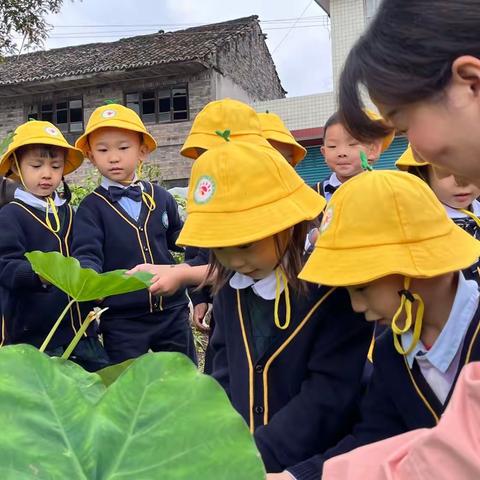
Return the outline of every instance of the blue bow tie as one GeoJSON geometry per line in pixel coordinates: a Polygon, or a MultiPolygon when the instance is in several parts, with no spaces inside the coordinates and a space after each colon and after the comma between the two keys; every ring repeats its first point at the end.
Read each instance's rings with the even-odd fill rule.
{"type": "Polygon", "coordinates": [[[140,186],[136,185],[137,186],[130,186],[126,188],[119,187],[115,186],[108,187],[108,194],[112,202],[118,202],[122,197],[126,197],[131,199],[137,202],[140,202],[142,198],[142,191],[140,186]]]}
{"type": "Polygon", "coordinates": [[[324,188],[324,191],[331,194],[335,193],[335,192],[338,188],[338,186],[334,186],[330,184],[326,184],[324,188]]]}

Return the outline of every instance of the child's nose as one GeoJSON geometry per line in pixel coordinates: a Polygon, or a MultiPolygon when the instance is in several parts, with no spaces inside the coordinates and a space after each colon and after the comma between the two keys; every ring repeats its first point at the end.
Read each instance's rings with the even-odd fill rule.
{"type": "Polygon", "coordinates": [[[356,313],[365,313],[367,309],[366,306],[365,302],[360,299],[359,295],[358,295],[350,293],[350,297],[352,308],[356,313]]]}

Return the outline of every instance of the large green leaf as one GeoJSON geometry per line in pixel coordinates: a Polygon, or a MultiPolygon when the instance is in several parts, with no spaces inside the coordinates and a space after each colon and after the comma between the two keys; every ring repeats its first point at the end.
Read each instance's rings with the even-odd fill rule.
{"type": "Polygon", "coordinates": [[[54,361],[31,346],[15,345],[0,349],[0,423],[2,430],[0,437],[0,478],[27,480],[33,479],[52,480],[67,478],[71,480],[184,480],[191,479],[214,480],[259,480],[265,478],[264,468],[252,438],[242,418],[234,411],[223,390],[212,378],[200,374],[188,358],[178,353],[149,353],[136,360],[107,388],[93,380],[97,375],[84,372],[65,363],[54,361]]]}
{"type": "Polygon", "coordinates": [[[39,275],[66,293],[78,302],[90,301],[114,295],[122,294],[144,289],[149,287],[152,275],[146,272],[139,272],[132,275],[125,275],[125,270],[117,270],[100,274],[91,269],[83,269],[75,258],[64,256],[58,252],[46,252],[34,251],[25,254],[31,264],[34,271],[39,275]]]}

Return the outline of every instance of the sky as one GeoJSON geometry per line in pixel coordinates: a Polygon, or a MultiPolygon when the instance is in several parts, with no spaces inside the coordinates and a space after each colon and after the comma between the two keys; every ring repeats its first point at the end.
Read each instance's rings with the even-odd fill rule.
{"type": "Polygon", "coordinates": [[[64,0],[64,4],[60,13],[46,18],[52,26],[45,48],[53,48],[102,41],[112,41],[129,36],[153,33],[161,29],[167,31],[176,30],[198,25],[218,22],[258,14],[263,32],[267,35],[267,44],[274,60],[283,86],[290,97],[332,91],[332,77],[330,35],[328,18],[320,7],[312,0],[167,0],[64,0]]]}

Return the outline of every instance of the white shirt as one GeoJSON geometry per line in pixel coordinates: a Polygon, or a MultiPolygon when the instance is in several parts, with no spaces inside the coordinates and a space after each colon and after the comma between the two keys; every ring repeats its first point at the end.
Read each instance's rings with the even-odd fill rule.
{"type": "MultiPolygon", "coordinates": [[[[47,208],[47,204],[46,200],[44,200],[20,188],[17,188],[14,193],[14,198],[19,200],[36,209],[46,212],[47,208]]],[[[56,207],[63,205],[67,201],[59,197],[59,195],[54,192],[53,195],[53,200],[56,207]]],[[[51,211],[50,205],[48,210],[51,211]]]]}
{"type": "MultiPolygon", "coordinates": [[[[251,287],[256,295],[266,300],[274,300],[276,296],[276,289],[277,285],[275,271],[272,272],[272,273],[263,279],[257,281],[246,275],[237,272],[230,278],[229,285],[234,289],[244,289],[251,287]]],[[[280,294],[284,291],[285,287],[282,274],[280,277],[280,294]]]]}
{"type": "MultiPolygon", "coordinates": [[[[479,305],[479,297],[478,284],[472,280],[466,280],[462,273],[460,273],[455,298],[447,322],[430,350],[426,349],[423,343],[419,341],[411,353],[406,357],[408,365],[412,368],[414,360],[416,360],[425,379],[439,400],[444,403],[450,391],[457,373],[462,349],[466,333],[479,305]]],[[[400,337],[403,348],[408,348],[412,340],[412,332],[408,331],[400,337]]]]}

